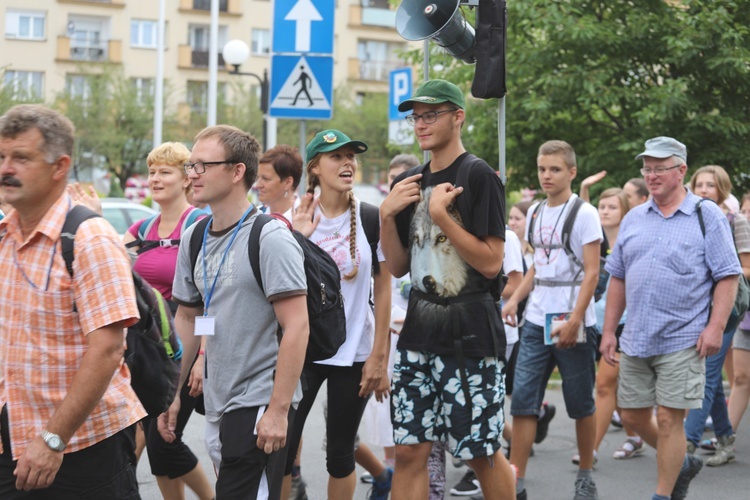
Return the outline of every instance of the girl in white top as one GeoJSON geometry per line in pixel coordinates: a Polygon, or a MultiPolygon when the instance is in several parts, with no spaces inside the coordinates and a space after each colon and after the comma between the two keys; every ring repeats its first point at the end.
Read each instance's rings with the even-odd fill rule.
{"type": "MultiPolygon", "coordinates": [[[[303,398],[298,407],[288,455],[286,474],[290,473],[306,417],[323,382],[327,382],[328,394],[327,445],[328,499],[353,499],[356,484],[354,453],[355,438],[368,397],[374,392],[379,401],[389,394],[389,382],[385,371],[388,354],[391,293],[391,277],[383,263],[379,265],[379,272],[373,275],[372,254],[360,218],[359,202],[351,192],[358,163],[355,155],[367,151],[367,145],[360,141],[354,141],[338,130],[326,130],[317,134],[306,149],[308,190],[294,216],[294,227],[327,252],[337,264],[341,273],[347,328],[347,339],[333,358],[305,365],[303,373],[303,398]],[[371,281],[374,277],[374,312],[370,305],[371,281]],[[313,193],[316,187],[320,189],[320,196],[313,200],[313,193]]],[[[380,263],[385,261],[378,245],[377,257],[380,263]]]]}

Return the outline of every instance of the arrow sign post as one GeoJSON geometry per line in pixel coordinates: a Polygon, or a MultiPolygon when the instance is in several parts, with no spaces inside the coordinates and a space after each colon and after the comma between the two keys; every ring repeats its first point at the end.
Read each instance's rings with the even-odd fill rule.
{"type": "Polygon", "coordinates": [[[335,4],[334,0],[275,0],[274,5],[274,19],[272,45],[272,53],[277,54],[300,54],[333,55],[333,33],[335,4]]]}
{"type": "Polygon", "coordinates": [[[312,21],[322,21],[323,19],[311,0],[298,0],[289,12],[284,19],[287,21],[293,21],[296,23],[295,34],[295,52],[310,52],[311,28],[312,21]]]}

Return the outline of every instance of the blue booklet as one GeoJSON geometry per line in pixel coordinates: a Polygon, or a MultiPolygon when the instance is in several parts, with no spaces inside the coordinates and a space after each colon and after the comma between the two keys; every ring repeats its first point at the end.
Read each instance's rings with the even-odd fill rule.
{"type": "MultiPolygon", "coordinates": [[[[570,317],[571,312],[565,312],[561,313],[547,313],[546,315],[544,333],[544,339],[545,345],[550,345],[557,344],[559,340],[559,335],[552,337],[551,334],[554,330],[566,323],[570,317]]],[[[582,322],[579,328],[577,338],[577,343],[586,343],[586,338],[584,326],[582,322]]]]}

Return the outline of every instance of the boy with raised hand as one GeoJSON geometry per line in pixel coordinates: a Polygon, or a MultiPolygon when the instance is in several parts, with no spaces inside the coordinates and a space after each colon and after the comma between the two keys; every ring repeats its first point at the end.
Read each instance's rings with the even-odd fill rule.
{"type": "Polygon", "coordinates": [[[518,303],[528,295],[524,324],[521,328],[520,345],[516,367],[511,413],[514,418],[512,440],[511,463],[517,470],[517,499],[526,499],[525,476],[527,463],[537,426],[537,416],[542,403],[545,388],[552,370],[557,366],[563,379],[563,391],[569,417],[575,419],[580,464],[576,482],[574,500],[597,499],[597,489],[592,477],[595,430],[593,393],[595,377],[596,321],[593,296],[598,281],[600,245],[603,235],[596,208],[585,202],[578,211],[570,235],[570,247],[576,259],[567,255],[563,239],[563,227],[577,196],[572,193],[571,184],[577,173],[575,152],[568,142],[555,140],[546,142],[540,147],[537,159],[539,181],[547,199],[529,208],[526,233],[532,232],[528,240],[535,249],[534,260],[521,285],[503,307],[502,316],[508,324],[514,325],[518,303]],[[567,321],[551,323],[547,317],[568,314],[567,321]],[[547,332],[553,343],[545,342],[545,326],[549,323],[547,332]]]}

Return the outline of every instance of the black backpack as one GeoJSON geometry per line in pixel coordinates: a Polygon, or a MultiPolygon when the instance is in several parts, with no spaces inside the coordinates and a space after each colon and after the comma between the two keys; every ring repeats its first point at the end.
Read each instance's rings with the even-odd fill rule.
{"type": "MultiPolygon", "coordinates": [[[[570,243],[570,235],[579,210],[585,201],[579,197],[576,197],[563,225],[561,237],[562,244],[548,244],[536,245],[540,248],[544,248],[553,249],[562,248],[565,252],[573,264],[577,266],[578,270],[575,280],[571,282],[565,282],[548,280],[544,280],[548,286],[579,286],[583,282],[578,279],[583,271],[583,263],[577,258],[572,250],[570,243]]],[[[600,247],[600,261],[599,280],[594,295],[595,302],[598,302],[602,297],[608,285],[609,274],[605,269],[606,260],[611,250],[606,237],[603,233],[603,237],[600,247]]],[[[534,246],[532,238],[536,218],[539,211],[542,207],[546,205],[547,201],[543,200],[536,207],[531,216],[531,220],[527,237],[527,241],[530,245],[534,246]]]]}
{"type": "MultiPolygon", "coordinates": [[[[305,363],[332,358],[346,339],[346,321],[338,266],[326,252],[297,231],[292,230],[292,234],[304,253],[304,264],[307,286],[307,304],[310,330],[305,363]]],[[[259,214],[251,230],[248,240],[248,256],[254,275],[259,286],[263,289],[263,284],[260,268],[259,240],[263,226],[274,219],[282,220],[289,228],[289,223],[282,217],[275,217],[265,214],[259,214]]],[[[190,246],[191,268],[194,270],[203,241],[204,230],[212,218],[204,218],[198,222],[191,237],[190,246]]]]}
{"type": "MultiPolygon", "coordinates": [[[[137,273],[132,272],[137,304],[140,317],[139,321],[127,328],[127,348],[125,352],[125,361],[131,371],[131,385],[148,414],[153,417],[165,412],[174,399],[179,381],[182,346],[176,333],[171,311],[162,295],[137,273]]],[[[97,213],[81,205],[76,205],[68,213],[61,232],[62,255],[69,273],[73,277],[74,245],[75,234],[81,223],[91,218],[100,217],[97,213]]]]}

